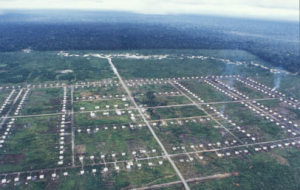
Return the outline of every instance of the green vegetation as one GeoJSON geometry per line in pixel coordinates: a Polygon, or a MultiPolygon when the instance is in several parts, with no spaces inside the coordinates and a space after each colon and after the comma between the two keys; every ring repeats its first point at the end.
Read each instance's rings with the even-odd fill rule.
{"type": "MultiPolygon", "coordinates": [[[[66,177],[63,176],[64,169],[63,171],[58,170],[56,174],[60,177],[56,179],[40,180],[31,181],[26,184],[21,184],[14,186],[12,183],[2,188],[5,189],[28,190],[32,190],[49,189],[47,188],[62,190],[84,190],[105,189],[110,190],[125,189],[129,189],[147,186],[175,181],[179,180],[174,171],[172,167],[168,162],[164,161],[164,165],[158,165],[157,161],[153,161],[154,167],[148,166],[148,162],[144,161],[138,162],[144,166],[139,169],[135,166],[132,170],[126,170],[124,169],[118,172],[114,171],[113,167],[111,167],[108,173],[103,174],[99,173],[103,168],[102,166],[98,166],[84,167],[86,171],[84,175],[79,174],[79,169],[66,169],[69,175],[66,177]],[[92,169],[97,169],[98,172],[94,174],[90,173],[92,169]]],[[[123,168],[123,165],[120,166],[123,168]]]]}
{"type": "Polygon", "coordinates": [[[190,82],[182,82],[182,85],[189,89],[191,91],[196,94],[202,99],[205,101],[203,102],[217,102],[226,101],[230,100],[230,98],[215,89],[209,85],[201,82],[196,81],[192,81],[190,82]]]}
{"type": "Polygon", "coordinates": [[[110,96],[114,97],[115,99],[115,95],[120,95],[118,96],[125,94],[124,90],[120,87],[118,87],[110,85],[104,85],[100,87],[79,87],[75,88],[74,95],[75,100],[79,98],[79,99],[83,99],[88,100],[90,96],[91,97],[96,97],[106,99],[102,96],[106,96],[106,98],[110,98],[110,96]]]}
{"type": "MultiPolygon", "coordinates": [[[[47,176],[44,180],[37,177],[41,171],[32,172],[21,174],[20,183],[1,184],[3,177],[0,178],[0,189],[28,189],[32,190],[43,189],[130,189],[177,181],[178,177],[160,147],[153,135],[128,97],[123,87],[115,83],[117,79],[113,73],[106,59],[82,55],[93,52],[80,51],[68,52],[74,56],[59,55],[55,52],[33,52],[26,54],[21,52],[0,53],[0,84],[5,87],[0,90],[0,105],[12,90],[6,89],[5,84],[13,85],[61,82],[74,85],[74,99],[71,105],[70,87],[68,88],[66,114],[63,161],[66,168],[58,167],[59,153],[61,114],[63,94],[63,88],[38,88],[32,88],[11,130],[6,133],[5,141],[0,149],[0,173],[37,170],[41,169],[47,176]],[[101,80],[101,86],[79,86],[80,82],[101,80]],[[75,167],[71,166],[73,136],[75,167]],[[56,180],[50,178],[54,168],[59,176],[56,180]],[[103,79],[112,80],[114,85],[105,85],[103,79]],[[31,175],[34,180],[25,182],[26,175],[31,175]],[[131,169],[125,168],[129,162],[133,163],[131,169]],[[51,113],[56,116],[36,116],[51,113]],[[85,175],[80,175],[80,169],[85,169],[85,175]],[[68,177],[62,176],[65,171],[70,172],[68,177]],[[105,167],[109,168],[107,172],[100,173],[105,167]],[[96,168],[98,173],[92,174],[91,170],[96,168]],[[121,171],[116,171],[115,166],[119,166],[121,171]],[[74,114],[71,110],[73,104],[74,114]],[[154,166],[149,166],[150,161],[154,166]],[[138,162],[142,167],[138,167],[138,162]]],[[[145,117],[150,123],[154,131],[186,179],[230,172],[236,172],[231,177],[188,183],[192,189],[284,189],[293,190],[299,189],[299,167],[300,153],[298,145],[257,152],[251,146],[242,148],[238,146],[216,151],[212,148],[232,146],[234,137],[196,106],[192,105],[190,101],[171,85],[155,79],[158,84],[138,84],[135,79],[157,78],[238,74],[255,79],[272,87],[277,76],[264,69],[248,65],[252,60],[265,66],[265,63],[249,53],[233,50],[134,50],[128,52],[136,54],[151,55],[169,55],[165,58],[133,59],[113,56],[124,51],[104,51],[96,53],[110,54],[121,76],[134,84],[129,87],[136,102],[141,108],[150,107],[145,110],[145,117]],[[249,150],[248,154],[235,155],[234,150],[249,150]],[[218,157],[217,153],[231,152],[231,156],[218,157]],[[231,64],[227,64],[220,59],[230,59],[231,64]],[[208,58],[192,57],[194,56],[203,56],[208,58]],[[195,155],[194,150],[200,151],[195,155]],[[229,141],[228,146],[224,141],[229,141]]],[[[221,103],[232,99],[200,80],[179,80],[184,86],[214,107],[247,132],[256,138],[255,143],[290,138],[285,130],[251,111],[240,103],[221,103]]],[[[259,102],[284,116],[295,123],[299,122],[300,112],[275,99],[259,102]]],[[[298,91],[299,81],[296,76],[283,74],[280,89],[290,95],[300,97],[298,91]]],[[[253,141],[228,121],[219,117],[205,105],[200,105],[243,142],[248,143],[253,141]]],[[[223,81],[253,99],[266,97],[260,92],[256,91],[233,79],[222,78],[223,81]]],[[[3,115],[11,108],[11,117],[20,100],[13,104],[8,105],[3,115]]],[[[0,138],[3,138],[9,119],[0,128],[0,138]]],[[[161,188],[164,189],[183,189],[182,184],[161,188]]],[[[13,176],[7,175],[7,179],[13,180],[13,176]]]]}
{"type": "Polygon", "coordinates": [[[16,122],[15,130],[11,136],[10,136],[5,145],[0,151],[0,160],[3,162],[0,165],[0,172],[27,170],[38,169],[42,168],[53,167],[57,164],[58,158],[58,151],[56,147],[58,143],[58,136],[56,133],[57,129],[56,127],[58,119],[57,117],[39,117],[35,118],[30,118],[18,119],[16,122]]]}
{"type": "Polygon", "coordinates": [[[297,121],[300,117],[300,110],[296,108],[292,108],[286,104],[277,99],[273,99],[275,100],[269,100],[257,101],[260,103],[265,106],[266,106],[275,111],[279,113],[285,117],[290,119],[291,120],[295,120],[297,121]]]}
{"type": "Polygon", "coordinates": [[[260,68],[249,65],[230,65],[214,58],[229,59],[232,61],[238,61],[246,63],[249,63],[254,60],[263,65],[266,64],[256,57],[244,51],[228,50],[162,50],[158,51],[152,50],[145,50],[143,51],[134,51],[131,53],[140,53],[145,55],[149,54],[168,55],[170,56],[165,59],[137,59],[115,58],[113,61],[121,75],[126,78],[157,78],[176,77],[199,76],[235,74],[246,75],[264,74],[268,72],[260,68]],[[204,56],[215,57],[202,60],[196,58],[194,59],[184,58],[180,56],[196,56],[204,56]]]}
{"type": "MultiPolygon", "coordinates": [[[[245,95],[246,95],[251,99],[267,98],[268,96],[259,91],[257,91],[253,89],[250,88],[242,83],[238,81],[234,80],[233,85],[232,83],[232,87],[245,95]]],[[[228,82],[227,83],[228,85],[228,82]]]]}
{"type": "Polygon", "coordinates": [[[51,81],[64,81],[69,82],[82,81],[97,80],[105,78],[110,78],[113,74],[106,60],[92,57],[86,58],[81,56],[67,57],[57,55],[58,52],[33,52],[29,53],[17,52],[8,52],[6,53],[0,53],[0,60],[4,67],[0,67],[0,83],[37,83],[51,81]]]}
{"type": "Polygon", "coordinates": [[[109,100],[91,101],[80,101],[74,102],[74,111],[81,111],[80,108],[83,107],[84,109],[84,111],[89,111],[102,110],[115,109],[120,109],[129,108],[130,102],[126,101],[123,101],[119,99],[115,99],[117,100],[109,100]],[[97,106],[99,106],[99,109],[96,109],[97,106]],[[128,106],[125,106],[125,104],[128,104],[128,106]],[[116,108],[115,105],[119,106],[116,108]],[[108,106],[109,106],[109,108],[105,107],[108,106]]]}
{"type": "Polygon", "coordinates": [[[111,111],[108,116],[103,116],[103,112],[99,112],[95,113],[95,117],[91,118],[90,113],[76,113],[75,116],[75,126],[80,127],[95,126],[99,126],[107,124],[122,124],[133,123],[133,122],[130,118],[129,114],[127,114],[127,113],[120,116],[118,115],[113,111],[111,111]]]}
{"type": "Polygon", "coordinates": [[[11,90],[1,89],[0,92],[1,92],[0,95],[0,105],[2,106],[3,103],[8,96],[10,94],[11,90]]]}
{"type": "Polygon", "coordinates": [[[46,88],[48,89],[33,89],[28,97],[24,107],[21,112],[23,115],[27,115],[42,114],[59,112],[62,108],[63,89],[50,88],[46,88]]]}
{"type": "Polygon", "coordinates": [[[161,123],[158,127],[155,127],[155,129],[160,138],[165,146],[169,148],[170,151],[173,146],[186,146],[186,150],[187,149],[191,151],[195,151],[194,150],[189,148],[190,145],[206,144],[211,143],[221,142],[223,138],[222,135],[222,131],[220,128],[216,128],[214,127],[218,125],[215,122],[211,121],[207,121],[203,120],[202,122],[190,122],[186,123],[183,121],[182,125],[175,124],[171,124],[165,125],[161,123]]]}
{"type": "Polygon", "coordinates": [[[300,90],[299,92],[300,84],[300,79],[299,75],[295,75],[289,74],[285,75],[283,74],[281,75],[269,73],[264,74],[266,75],[262,75],[252,76],[251,78],[267,86],[272,88],[275,86],[275,82],[278,81],[279,81],[279,87],[277,90],[281,92],[287,94],[285,95],[293,97],[299,99],[300,99],[300,90]]]}
{"type": "Polygon", "coordinates": [[[142,96],[136,97],[136,101],[141,104],[146,105],[149,107],[160,106],[172,105],[181,104],[189,104],[191,103],[186,97],[182,96],[170,96],[164,95],[162,96],[158,95],[154,95],[154,92],[152,91],[148,91],[145,96],[142,96]]]}
{"type": "Polygon", "coordinates": [[[273,122],[271,122],[268,120],[260,116],[256,115],[247,108],[246,107],[239,103],[231,103],[229,104],[215,105],[216,109],[224,113],[224,115],[228,116],[228,118],[234,122],[239,126],[245,127],[246,131],[247,131],[258,136],[262,140],[269,140],[280,139],[285,137],[285,135],[282,129],[273,122]]]}
{"type": "Polygon", "coordinates": [[[157,108],[153,109],[151,108],[147,110],[150,115],[152,120],[167,119],[174,118],[187,117],[202,116],[206,114],[195,106],[183,106],[181,107],[177,107],[161,108],[157,108]]]}
{"type": "MultiPolygon", "coordinates": [[[[129,172],[123,171],[116,175],[115,178],[116,185],[116,189],[120,189],[127,188],[149,186],[157,184],[165,183],[179,180],[179,178],[175,174],[173,169],[171,165],[165,160],[163,165],[154,167],[150,167],[146,165],[149,163],[145,161],[140,163],[144,166],[142,169],[138,169],[134,172],[129,172]]],[[[158,165],[157,161],[156,160],[153,164],[158,165]]]]}
{"type": "MultiPolygon", "coordinates": [[[[258,189],[271,189],[286,190],[284,189],[294,190],[299,189],[300,185],[299,180],[299,168],[297,164],[299,164],[299,158],[300,154],[299,150],[290,149],[283,155],[277,154],[276,151],[271,153],[259,153],[238,159],[239,158],[219,159],[214,159],[216,160],[212,165],[220,167],[215,171],[219,173],[230,172],[238,172],[238,175],[223,179],[205,181],[198,184],[191,185],[192,188],[201,190],[208,189],[216,190],[219,189],[243,189],[247,190],[258,189]],[[231,169],[227,169],[228,165],[231,169]]],[[[208,169],[207,165],[204,165],[198,169],[203,175],[203,170],[208,169]]]]}
{"type": "Polygon", "coordinates": [[[152,150],[153,148],[159,150],[158,145],[150,133],[147,128],[131,129],[128,126],[124,129],[119,128],[114,130],[111,125],[106,131],[103,127],[97,132],[93,131],[90,133],[86,133],[86,131],[81,132],[76,134],[75,144],[80,146],[77,146],[77,154],[82,154],[87,156],[94,155],[100,158],[100,153],[105,154],[116,153],[120,155],[123,152],[127,152],[130,156],[132,151],[147,150],[152,150]]]}
{"type": "Polygon", "coordinates": [[[148,60],[123,59],[122,59],[112,59],[118,69],[121,75],[126,78],[154,78],[159,77],[157,78],[178,77],[193,76],[208,75],[212,74],[214,75],[218,75],[222,74],[224,67],[225,69],[225,64],[223,63],[210,60],[204,61],[199,61],[188,59],[182,59],[184,60],[176,59],[148,60]]]}
{"type": "Polygon", "coordinates": [[[173,92],[177,90],[175,88],[169,84],[145,84],[147,85],[137,86],[139,85],[131,86],[130,89],[133,93],[133,95],[146,94],[147,92],[151,92],[151,91],[156,93],[163,92],[161,93],[168,92],[173,92]]]}

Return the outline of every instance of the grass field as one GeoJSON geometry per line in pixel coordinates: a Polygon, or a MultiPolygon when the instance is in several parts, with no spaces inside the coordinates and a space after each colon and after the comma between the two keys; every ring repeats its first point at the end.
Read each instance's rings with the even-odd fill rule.
{"type": "Polygon", "coordinates": [[[1,152],[0,156],[2,161],[0,168],[1,172],[27,170],[38,169],[56,166],[58,159],[58,150],[57,148],[59,136],[56,134],[57,128],[58,117],[38,117],[40,118],[35,118],[17,119],[15,129],[12,133],[8,140],[6,145],[0,150],[1,152]]]}
{"type": "Polygon", "coordinates": [[[266,119],[254,114],[254,113],[249,110],[244,106],[238,103],[231,103],[233,104],[229,104],[217,105],[215,106],[216,108],[224,113],[224,115],[228,116],[231,120],[239,126],[241,126],[247,131],[255,136],[261,141],[266,141],[286,138],[288,137],[286,133],[279,127],[281,126],[276,126],[275,123],[271,122],[266,119]]]}
{"type": "Polygon", "coordinates": [[[32,91],[27,100],[26,105],[22,110],[21,114],[27,115],[42,114],[53,113],[60,112],[61,110],[63,94],[63,90],[61,89],[54,89],[48,88],[50,89],[37,89],[32,91]]]}
{"type": "Polygon", "coordinates": [[[205,115],[203,111],[199,110],[196,106],[182,106],[184,107],[179,107],[163,108],[151,109],[153,108],[148,109],[148,112],[152,120],[167,119],[175,118],[188,117],[203,116],[205,115]]]}
{"type": "Polygon", "coordinates": [[[27,82],[32,83],[37,83],[51,81],[82,81],[97,80],[105,78],[110,78],[112,72],[109,67],[105,59],[100,59],[91,57],[87,58],[83,58],[82,56],[66,57],[57,55],[59,52],[32,52],[29,54],[21,52],[9,52],[0,54],[2,67],[1,66],[0,79],[0,83],[23,83],[27,82]]]}
{"type": "MultiPolygon", "coordinates": [[[[208,121],[204,119],[200,122],[194,122],[192,121],[187,123],[182,121],[181,125],[176,123],[167,125],[161,124],[155,128],[159,136],[163,142],[170,152],[173,152],[172,147],[178,147],[185,146],[186,151],[193,151],[195,150],[189,146],[193,145],[197,145],[202,144],[205,146],[210,143],[215,143],[224,141],[224,139],[230,139],[230,138],[226,131],[225,131],[218,126],[218,124],[213,121],[208,121]]],[[[176,154],[178,151],[176,149],[176,154]]]]}

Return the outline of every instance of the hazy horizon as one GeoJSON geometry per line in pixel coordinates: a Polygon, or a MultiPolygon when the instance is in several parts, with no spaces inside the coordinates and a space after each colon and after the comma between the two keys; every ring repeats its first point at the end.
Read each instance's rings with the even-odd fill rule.
{"type": "Polygon", "coordinates": [[[288,0],[284,1],[276,0],[262,0],[264,1],[255,0],[250,2],[245,0],[221,0],[223,1],[215,0],[210,1],[200,0],[167,0],[162,2],[157,0],[129,0],[125,1],[119,0],[77,0],[73,1],[69,0],[47,0],[43,1],[31,0],[14,0],[10,1],[4,0],[0,0],[0,15],[3,14],[9,10],[72,10],[95,11],[117,11],[143,14],[154,15],[176,15],[180,14],[189,15],[202,15],[221,16],[241,18],[287,21],[299,21],[299,2],[295,0],[288,0]]]}

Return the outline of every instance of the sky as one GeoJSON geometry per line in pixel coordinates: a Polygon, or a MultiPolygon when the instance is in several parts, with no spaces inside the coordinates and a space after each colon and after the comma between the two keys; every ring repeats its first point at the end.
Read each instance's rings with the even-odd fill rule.
{"type": "Polygon", "coordinates": [[[223,16],[228,16],[250,18],[257,18],[277,20],[299,21],[299,0],[0,0],[0,9],[4,10],[7,9],[71,9],[94,10],[119,11],[127,11],[145,14],[201,14],[223,16]]]}

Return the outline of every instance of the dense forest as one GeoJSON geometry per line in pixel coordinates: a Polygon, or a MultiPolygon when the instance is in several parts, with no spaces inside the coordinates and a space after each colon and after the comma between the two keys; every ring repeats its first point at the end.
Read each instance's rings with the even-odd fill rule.
{"type": "Polygon", "coordinates": [[[223,18],[203,16],[188,16],[184,15],[162,16],[143,15],[127,13],[100,13],[75,12],[51,14],[36,12],[27,12],[23,13],[13,13],[0,15],[0,51],[16,51],[28,48],[41,51],[46,50],[106,50],[129,49],[238,49],[245,50],[259,57],[277,67],[283,68],[291,72],[299,73],[300,69],[299,64],[300,57],[299,48],[299,27],[297,23],[239,19],[233,18],[223,18]]]}

